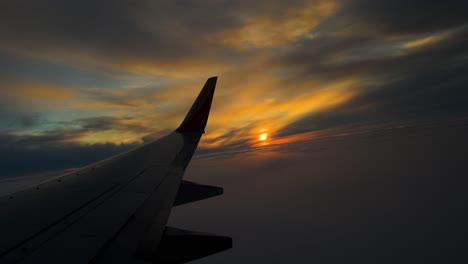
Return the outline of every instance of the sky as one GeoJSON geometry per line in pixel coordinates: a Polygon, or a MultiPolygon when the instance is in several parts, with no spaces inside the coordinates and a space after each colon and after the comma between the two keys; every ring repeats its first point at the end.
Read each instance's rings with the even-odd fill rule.
{"type": "Polygon", "coordinates": [[[268,144],[274,145],[306,140],[320,136],[360,131],[375,127],[409,124],[422,120],[466,117],[468,110],[468,49],[468,34],[467,4],[462,1],[372,1],[368,0],[266,1],[40,1],[20,1],[0,2],[0,156],[3,177],[20,176],[79,167],[166,134],[178,126],[207,78],[213,76],[219,77],[212,111],[205,136],[200,144],[200,152],[250,148],[260,146],[259,135],[268,133],[268,144]]]}

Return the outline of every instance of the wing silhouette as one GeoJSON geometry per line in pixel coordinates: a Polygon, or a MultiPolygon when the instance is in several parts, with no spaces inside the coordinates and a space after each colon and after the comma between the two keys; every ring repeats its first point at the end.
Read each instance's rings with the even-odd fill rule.
{"type": "Polygon", "coordinates": [[[222,194],[222,188],[182,181],[182,177],[204,131],[208,118],[216,84],[217,77],[211,77],[207,81],[183,122],[175,131],[164,137],[146,144],[135,149],[85,167],[79,170],[27,188],[10,195],[0,198],[0,263],[181,263],[209,255],[229,248],[233,245],[231,238],[167,227],[166,223],[173,206],[184,204],[222,194]]]}

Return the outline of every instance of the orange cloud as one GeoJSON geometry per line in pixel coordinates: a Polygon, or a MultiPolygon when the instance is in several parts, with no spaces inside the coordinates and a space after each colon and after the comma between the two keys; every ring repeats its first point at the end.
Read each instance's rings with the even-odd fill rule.
{"type": "Polygon", "coordinates": [[[442,41],[444,38],[444,36],[440,35],[434,35],[427,37],[418,39],[413,41],[407,42],[404,45],[404,47],[408,49],[417,48],[432,44],[442,41]]]}
{"type": "Polygon", "coordinates": [[[314,35],[309,33],[312,29],[318,25],[323,18],[335,13],[337,9],[337,5],[336,1],[330,0],[320,0],[306,3],[305,6],[288,9],[278,16],[264,16],[249,18],[243,26],[221,33],[219,37],[219,42],[240,49],[244,49],[251,46],[258,47],[265,47],[281,45],[296,41],[299,38],[303,36],[310,37],[314,37],[314,35]]]}
{"type": "Polygon", "coordinates": [[[116,129],[111,129],[113,130],[96,131],[84,133],[79,137],[72,141],[87,144],[91,144],[112,143],[118,145],[122,144],[137,143],[142,143],[142,139],[148,132],[144,133],[130,130],[116,129]]]}
{"type": "Polygon", "coordinates": [[[196,57],[181,59],[167,59],[169,60],[153,59],[152,61],[138,60],[134,60],[130,59],[122,63],[111,65],[113,67],[133,73],[137,74],[162,76],[180,79],[185,79],[185,80],[197,78],[211,72],[219,75],[233,67],[233,66],[219,59],[206,56],[199,56],[201,57],[196,57]]]}
{"type": "Polygon", "coordinates": [[[13,89],[8,89],[5,91],[9,96],[23,98],[23,99],[40,100],[58,100],[71,99],[76,94],[71,90],[66,88],[39,83],[37,84],[21,84],[17,86],[13,89]]]}

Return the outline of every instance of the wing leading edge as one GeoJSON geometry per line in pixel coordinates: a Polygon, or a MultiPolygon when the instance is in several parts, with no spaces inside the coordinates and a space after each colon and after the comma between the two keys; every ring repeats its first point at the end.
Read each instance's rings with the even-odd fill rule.
{"type": "Polygon", "coordinates": [[[208,79],[181,125],[173,133],[131,151],[91,165],[77,171],[31,187],[0,199],[0,255],[0,263],[179,263],[189,261],[225,250],[232,246],[231,238],[165,227],[172,207],[222,194],[222,188],[182,181],[183,174],[196,149],[207,122],[214,93],[217,78],[213,77],[208,79]]]}

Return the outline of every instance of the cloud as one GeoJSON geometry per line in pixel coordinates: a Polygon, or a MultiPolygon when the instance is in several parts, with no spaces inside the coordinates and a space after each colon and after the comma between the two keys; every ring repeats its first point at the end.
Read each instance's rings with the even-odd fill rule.
{"type": "Polygon", "coordinates": [[[227,29],[239,27],[243,21],[239,14],[249,14],[255,16],[264,12],[267,2],[273,10],[285,8],[295,2],[285,4],[281,1],[257,1],[250,3],[239,1],[196,1],[189,3],[158,1],[140,1],[136,2],[127,0],[113,1],[74,1],[66,3],[55,0],[48,0],[40,3],[21,1],[6,2],[1,4],[0,12],[0,29],[3,33],[0,37],[0,47],[10,53],[62,62],[73,60],[80,63],[103,65],[140,72],[181,76],[180,72],[186,69],[196,70],[196,66],[219,65],[223,63],[218,57],[228,50],[213,41],[213,37],[227,29]],[[193,59],[204,62],[204,65],[193,65],[193,59]],[[178,61],[178,68],[171,67],[178,61]]]}
{"type": "Polygon", "coordinates": [[[229,69],[231,65],[226,59],[239,58],[239,53],[231,48],[238,36],[249,35],[244,38],[247,43],[263,46],[292,42],[305,35],[324,18],[336,10],[335,1],[329,0],[306,1],[298,0],[285,2],[281,1],[194,1],[190,3],[159,1],[130,1],[126,0],[112,1],[75,1],[65,4],[60,1],[49,0],[41,3],[20,1],[2,3],[0,17],[0,30],[5,33],[0,36],[0,49],[9,54],[68,64],[72,61],[76,65],[94,65],[141,74],[161,75],[183,78],[203,75],[208,71],[217,71],[229,69]]]}
{"type": "MultiPolygon", "coordinates": [[[[424,45],[420,45],[416,49],[385,57],[364,59],[356,61],[345,60],[329,66],[326,62],[326,55],[323,56],[324,61],[307,62],[307,52],[301,56],[291,54],[291,64],[297,64],[298,74],[305,76],[309,71],[313,75],[325,71],[329,71],[329,76],[343,76],[343,72],[353,76],[358,76],[361,81],[359,90],[352,99],[334,108],[324,111],[315,112],[288,125],[279,133],[283,136],[345,125],[354,126],[365,123],[391,122],[424,119],[434,119],[453,116],[464,116],[468,111],[465,99],[468,95],[465,88],[468,84],[468,79],[464,73],[468,70],[468,66],[465,59],[468,55],[465,48],[468,43],[465,37],[467,30],[460,30],[439,41],[424,45]],[[368,80],[362,80],[364,76],[368,80]]],[[[327,49],[322,52],[327,53],[327,49]]]]}
{"type": "Polygon", "coordinates": [[[305,5],[285,9],[282,13],[266,16],[259,16],[247,18],[245,23],[241,26],[221,33],[218,40],[222,43],[241,49],[252,47],[260,48],[281,45],[294,42],[301,37],[308,36],[309,32],[320,23],[321,19],[334,13],[337,8],[336,2],[328,0],[310,1],[303,4],[305,5]]]}
{"type": "Polygon", "coordinates": [[[138,91],[120,90],[116,89],[112,90],[106,89],[83,89],[81,95],[87,99],[82,101],[75,106],[81,108],[112,108],[135,107],[145,107],[147,103],[145,99],[140,99],[144,97],[145,91],[143,90],[138,91]]]}
{"type": "Polygon", "coordinates": [[[465,14],[468,10],[468,3],[455,0],[444,1],[430,0],[403,1],[405,0],[387,1],[359,0],[354,0],[350,1],[343,1],[344,5],[337,17],[336,23],[346,29],[350,29],[350,32],[372,32],[383,37],[425,34],[459,27],[467,24],[468,20],[465,14]]]}
{"type": "Polygon", "coordinates": [[[80,167],[105,158],[123,151],[135,146],[134,144],[123,145],[107,144],[83,145],[72,143],[63,143],[63,139],[68,137],[57,135],[31,136],[17,136],[5,134],[0,134],[0,156],[2,171],[0,176],[3,178],[26,175],[38,172],[64,170],[64,169],[80,167]]]}
{"type": "Polygon", "coordinates": [[[33,83],[35,84],[27,84],[15,87],[11,89],[6,89],[2,91],[1,95],[4,96],[17,97],[22,99],[37,100],[64,100],[72,98],[74,95],[73,91],[66,89],[62,87],[51,86],[47,84],[33,83]]]}
{"type": "Polygon", "coordinates": [[[45,121],[43,116],[36,112],[14,112],[6,111],[6,109],[2,109],[4,110],[0,112],[0,120],[2,121],[0,124],[0,131],[4,132],[6,131],[10,131],[25,130],[37,127],[43,124],[45,121]]]}
{"type": "Polygon", "coordinates": [[[407,48],[411,49],[412,48],[416,48],[424,46],[433,44],[443,40],[443,36],[439,36],[435,35],[437,36],[431,36],[417,39],[413,41],[408,42],[404,44],[404,47],[407,48]]]}

